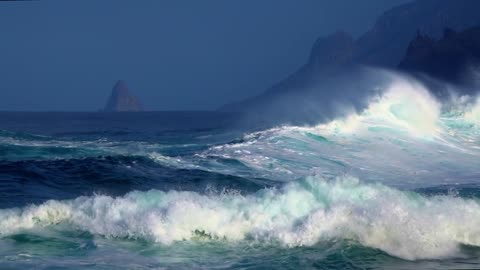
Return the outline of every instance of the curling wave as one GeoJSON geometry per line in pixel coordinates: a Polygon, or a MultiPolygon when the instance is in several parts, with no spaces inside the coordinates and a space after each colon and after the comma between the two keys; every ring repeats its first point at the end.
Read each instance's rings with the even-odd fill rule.
{"type": "Polygon", "coordinates": [[[248,134],[238,143],[215,146],[204,152],[203,155],[237,160],[251,168],[262,178],[292,180],[314,174],[332,177],[346,173],[374,181],[379,181],[389,185],[410,186],[422,186],[473,182],[479,177],[480,157],[480,100],[473,97],[462,97],[441,101],[432,96],[426,87],[414,80],[391,74],[393,80],[386,89],[372,98],[366,109],[360,112],[352,112],[347,117],[310,127],[285,126],[248,134]]]}

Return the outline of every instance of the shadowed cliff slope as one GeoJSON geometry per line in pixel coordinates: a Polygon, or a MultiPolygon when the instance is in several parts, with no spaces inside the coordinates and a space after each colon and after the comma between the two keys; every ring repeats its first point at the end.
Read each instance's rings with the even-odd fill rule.
{"type": "Polygon", "coordinates": [[[451,29],[445,29],[443,37],[437,40],[419,32],[416,38],[409,45],[405,58],[400,63],[399,68],[412,73],[424,74],[434,78],[456,84],[469,85],[475,77],[472,73],[480,67],[480,27],[474,27],[463,31],[457,32],[451,29]]]}

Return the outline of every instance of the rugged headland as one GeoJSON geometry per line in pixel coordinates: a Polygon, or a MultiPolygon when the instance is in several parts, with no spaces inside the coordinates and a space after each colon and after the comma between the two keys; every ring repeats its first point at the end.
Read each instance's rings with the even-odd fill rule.
{"type": "Polygon", "coordinates": [[[267,119],[277,118],[279,122],[294,122],[298,119],[316,121],[323,117],[327,117],[339,105],[331,103],[350,97],[355,99],[355,93],[368,76],[361,68],[368,67],[403,71],[414,75],[421,73],[436,79],[457,82],[461,80],[462,72],[478,60],[479,47],[470,44],[478,44],[480,33],[476,26],[480,26],[480,1],[474,0],[417,0],[388,10],[382,14],[371,29],[356,39],[341,30],[328,36],[319,38],[314,44],[309,58],[306,64],[285,79],[275,84],[260,95],[235,103],[225,105],[219,110],[242,112],[255,116],[260,115],[267,119]],[[455,58],[453,65],[447,65],[452,61],[451,57],[455,58]]]}

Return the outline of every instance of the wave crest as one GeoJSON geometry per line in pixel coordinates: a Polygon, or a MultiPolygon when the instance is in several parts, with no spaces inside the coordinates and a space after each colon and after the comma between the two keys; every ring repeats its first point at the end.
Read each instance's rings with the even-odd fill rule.
{"type": "Polygon", "coordinates": [[[321,124],[316,128],[330,130],[333,132],[347,133],[364,132],[365,127],[373,125],[383,126],[407,131],[414,135],[427,136],[431,136],[436,134],[438,130],[438,121],[440,117],[441,105],[429,92],[427,88],[417,81],[390,74],[391,82],[382,93],[372,97],[367,108],[360,113],[353,113],[344,119],[338,119],[326,124],[321,124]]]}

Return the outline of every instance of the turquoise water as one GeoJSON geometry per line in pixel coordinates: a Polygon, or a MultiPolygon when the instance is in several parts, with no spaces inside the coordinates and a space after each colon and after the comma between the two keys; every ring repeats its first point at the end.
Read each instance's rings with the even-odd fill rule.
{"type": "Polygon", "coordinates": [[[281,126],[264,130],[246,131],[233,126],[236,116],[217,113],[150,113],[128,114],[78,113],[0,113],[0,210],[0,269],[309,269],[478,269],[480,264],[480,102],[473,96],[440,101],[431,96],[424,87],[414,82],[397,79],[380,95],[373,97],[365,110],[315,126],[281,126]]]}

